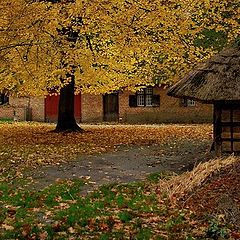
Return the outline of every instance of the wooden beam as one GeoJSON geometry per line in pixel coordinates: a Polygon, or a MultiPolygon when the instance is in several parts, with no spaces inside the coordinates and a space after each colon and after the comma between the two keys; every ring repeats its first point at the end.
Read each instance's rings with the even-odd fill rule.
{"type": "Polygon", "coordinates": [[[214,130],[214,143],[215,155],[218,157],[220,157],[222,153],[222,149],[221,132],[222,132],[221,125],[221,105],[216,103],[214,103],[214,114],[213,118],[214,130]]]}

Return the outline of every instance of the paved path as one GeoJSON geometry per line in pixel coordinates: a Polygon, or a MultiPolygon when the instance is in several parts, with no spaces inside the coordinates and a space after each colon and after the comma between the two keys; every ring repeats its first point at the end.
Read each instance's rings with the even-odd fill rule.
{"type": "MultiPolygon", "coordinates": [[[[145,146],[133,146],[129,147],[125,146],[121,146],[116,152],[111,152],[99,155],[91,156],[80,156],[77,160],[68,162],[57,166],[44,167],[30,173],[30,174],[36,182],[35,187],[38,189],[45,187],[59,179],[66,179],[83,178],[88,179],[92,186],[95,187],[104,184],[116,182],[123,183],[142,180],[145,179],[148,174],[164,171],[171,171],[179,173],[192,169],[195,165],[201,161],[205,161],[210,158],[208,153],[209,145],[208,141],[199,145],[199,143],[186,142],[181,144],[181,146],[168,146],[170,145],[162,146],[157,145],[145,146]]],[[[88,190],[92,190],[89,187],[88,190]]]]}

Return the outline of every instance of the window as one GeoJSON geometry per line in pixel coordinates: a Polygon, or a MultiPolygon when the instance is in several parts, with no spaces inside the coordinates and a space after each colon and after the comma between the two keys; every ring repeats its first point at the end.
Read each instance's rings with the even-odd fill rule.
{"type": "Polygon", "coordinates": [[[237,102],[235,103],[227,103],[215,104],[214,117],[215,129],[215,133],[214,134],[215,138],[216,148],[220,148],[223,152],[240,152],[240,112],[239,103],[237,102]]]}
{"type": "Polygon", "coordinates": [[[185,107],[191,107],[196,106],[196,102],[193,100],[185,98],[184,98],[182,99],[181,100],[181,105],[185,107]]]}
{"type": "Polygon", "coordinates": [[[148,88],[141,89],[136,93],[137,99],[137,106],[152,106],[153,92],[153,88],[151,87],[146,87],[148,88]]]}
{"type": "Polygon", "coordinates": [[[136,96],[137,94],[137,106],[145,106],[145,99],[144,90],[143,89],[139,89],[141,90],[137,91],[136,96]]]}
{"type": "Polygon", "coordinates": [[[5,104],[9,102],[9,98],[4,94],[0,94],[0,105],[1,105],[5,104]]]}
{"type": "Polygon", "coordinates": [[[137,91],[135,95],[130,95],[129,98],[129,106],[132,107],[155,107],[160,106],[160,95],[153,95],[153,87],[146,87],[148,88],[143,88],[137,91]]]}
{"type": "Polygon", "coordinates": [[[196,105],[194,100],[192,100],[188,99],[187,102],[187,106],[195,106],[196,105]]]}

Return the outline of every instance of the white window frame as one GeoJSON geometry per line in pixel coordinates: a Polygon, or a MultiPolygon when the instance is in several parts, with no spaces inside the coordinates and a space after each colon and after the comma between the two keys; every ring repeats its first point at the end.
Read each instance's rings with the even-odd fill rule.
{"type": "Polygon", "coordinates": [[[194,100],[188,99],[187,100],[187,105],[188,107],[192,107],[196,106],[196,102],[194,100]]]}
{"type": "Polygon", "coordinates": [[[152,107],[153,105],[152,98],[153,100],[153,87],[146,87],[148,88],[143,88],[136,92],[137,98],[137,106],[139,107],[143,107],[147,106],[148,107],[152,107]]]}

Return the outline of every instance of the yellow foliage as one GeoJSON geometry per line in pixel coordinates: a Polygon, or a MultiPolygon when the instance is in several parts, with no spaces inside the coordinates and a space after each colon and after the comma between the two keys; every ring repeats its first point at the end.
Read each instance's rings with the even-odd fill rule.
{"type": "Polygon", "coordinates": [[[162,0],[142,0],[138,1],[132,0],[115,0],[111,1],[89,0],[62,1],[57,3],[21,0],[0,0],[1,15],[0,20],[0,89],[20,95],[44,95],[48,93],[46,89],[61,85],[61,80],[74,70],[68,66],[75,66],[76,90],[85,92],[98,93],[103,93],[127,87],[132,88],[139,84],[153,83],[154,77],[158,76],[161,82],[174,81],[185,74],[197,61],[202,61],[215,52],[211,49],[203,49],[194,45],[195,38],[205,29],[213,29],[224,32],[230,41],[239,36],[239,17],[240,13],[238,0],[217,0],[213,1],[205,0],[172,0],[168,1],[162,0]],[[78,33],[78,38],[74,40],[73,32],[78,33]]]}

